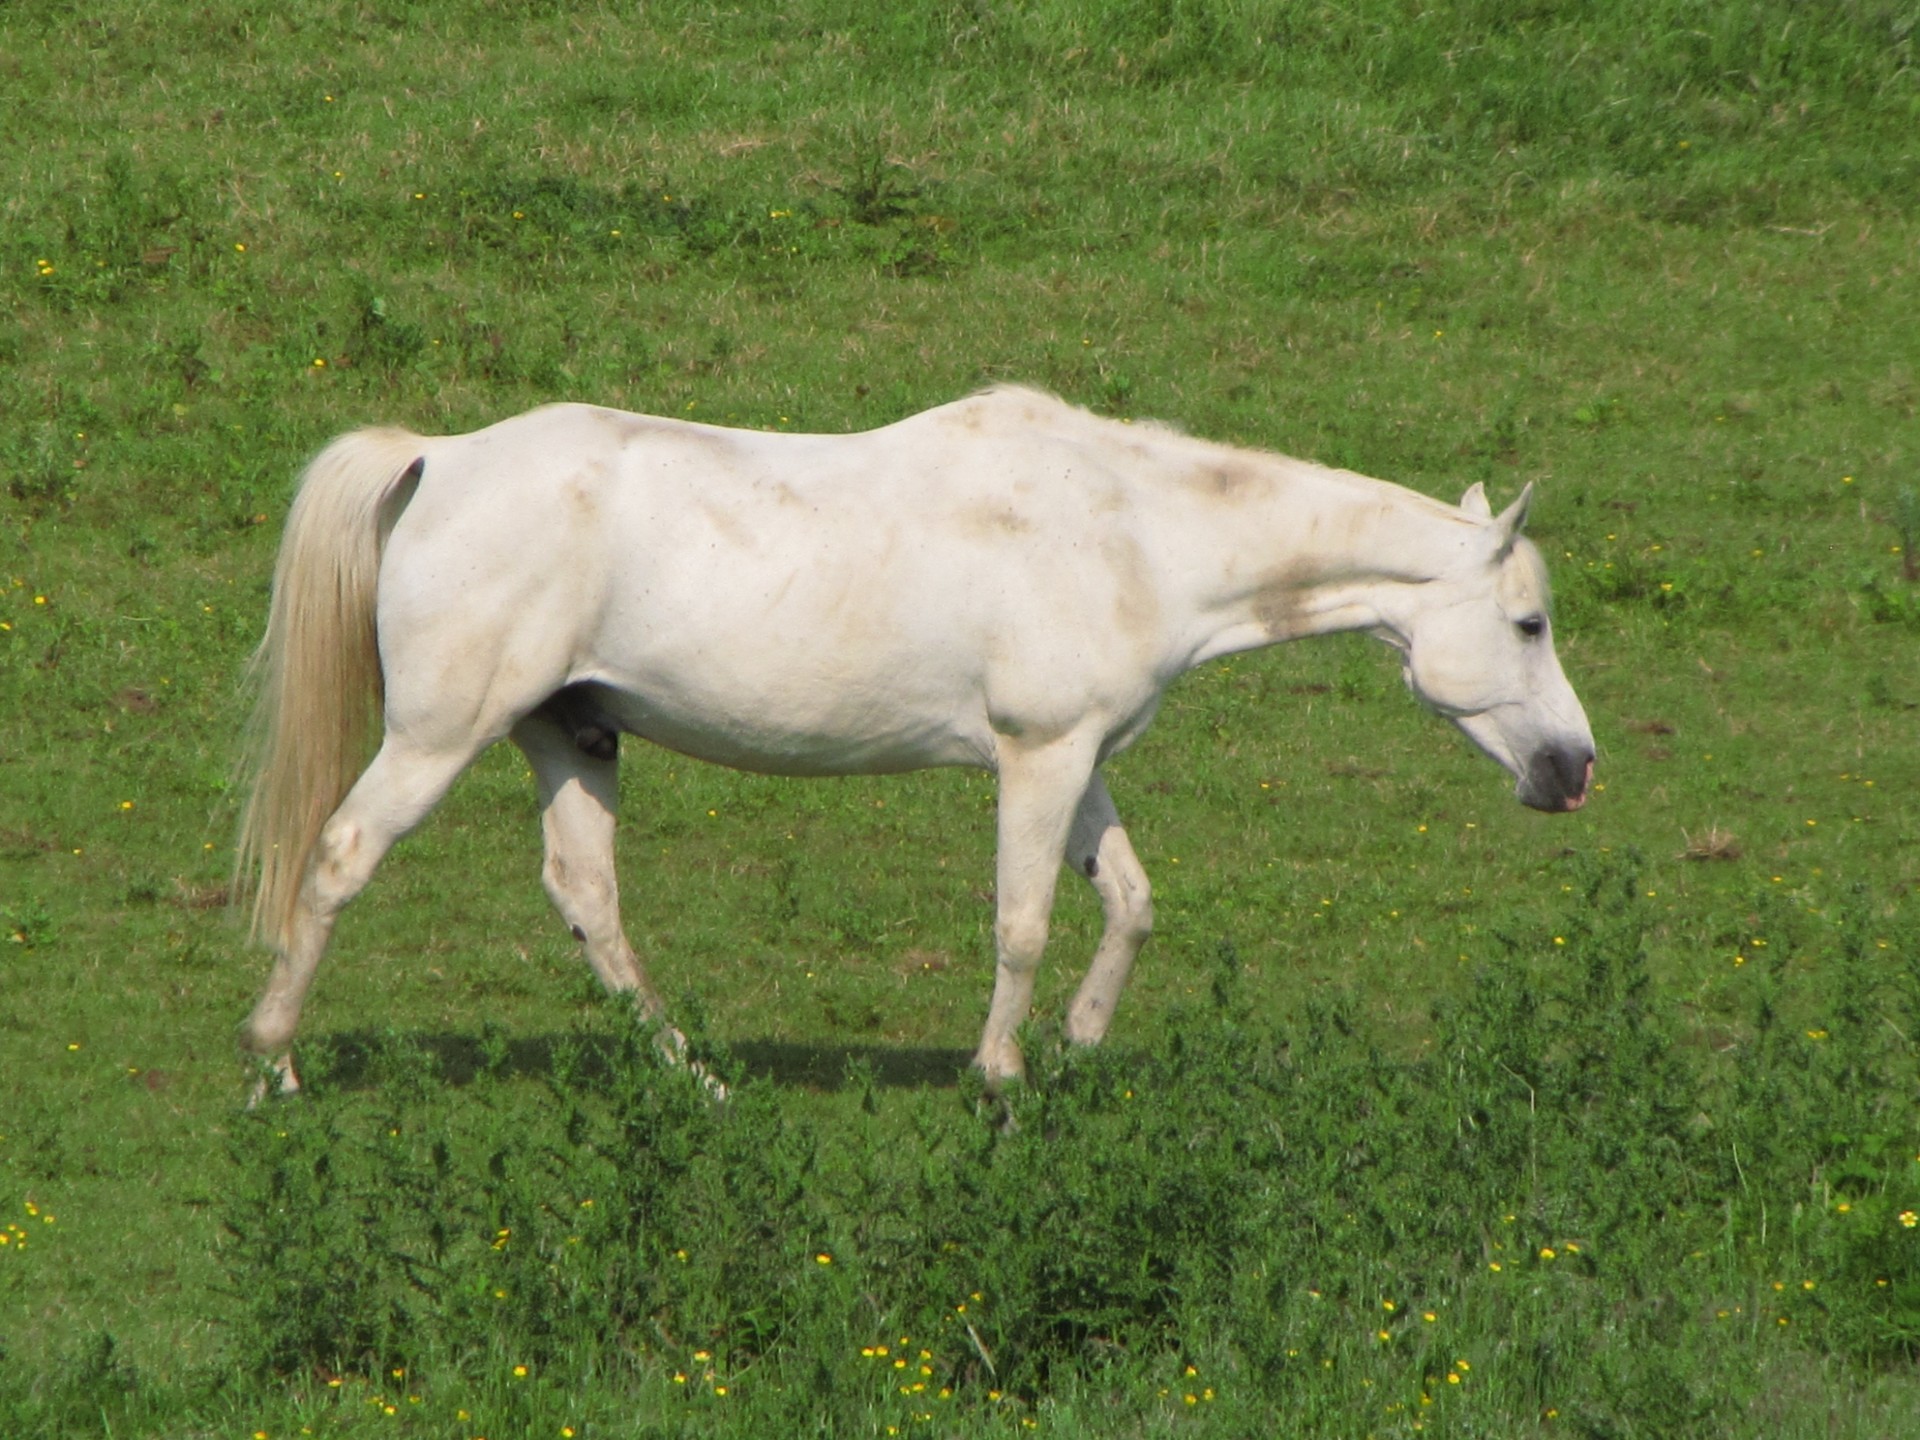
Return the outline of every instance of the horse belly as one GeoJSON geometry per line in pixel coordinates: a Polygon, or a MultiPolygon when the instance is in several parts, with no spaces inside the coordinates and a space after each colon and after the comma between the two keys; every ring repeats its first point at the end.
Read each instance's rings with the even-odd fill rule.
{"type": "Polygon", "coordinates": [[[992,764],[993,747],[983,707],[959,694],[914,693],[898,685],[833,683],[833,677],[792,667],[750,678],[714,666],[658,668],[645,675],[604,676],[599,699],[622,729],[678,752],[740,770],[792,776],[893,773],[942,766],[992,764]]]}

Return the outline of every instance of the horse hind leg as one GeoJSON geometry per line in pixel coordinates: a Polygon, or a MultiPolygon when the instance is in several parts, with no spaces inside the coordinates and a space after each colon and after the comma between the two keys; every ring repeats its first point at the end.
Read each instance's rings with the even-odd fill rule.
{"type": "Polygon", "coordinates": [[[1093,961],[1068,1011],[1066,1037],[1075,1044],[1097,1044],[1105,1035],[1138,954],[1151,934],[1153,919],[1150,883],[1132,848],[1101,777],[1095,773],[1076,812],[1067,847],[1066,863],[1092,885],[1103,906],[1104,928],[1093,961]]]}
{"type": "Polygon", "coordinates": [[[243,1047],[271,1067],[253,1096],[256,1102],[273,1088],[287,1094],[300,1089],[290,1050],[306,996],[341,910],[362,890],[391,846],[423,819],[473,757],[473,748],[437,751],[419,748],[391,735],[321,829],[290,922],[276,949],[269,979],[243,1030],[243,1047]]]}
{"type": "Polygon", "coordinates": [[[554,906],[582,947],[587,961],[610,994],[631,994],[643,1017],[661,1022],[656,1042],[665,1058],[687,1066],[717,1100],[725,1100],[728,1087],[699,1063],[688,1064],[686,1037],[665,1020],[665,1006],[624,933],[620,917],[614,846],[617,806],[617,748],[602,757],[579,739],[581,717],[599,720],[585,687],[571,687],[522,720],[510,733],[534,771],[541,802],[544,843],[543,883],[554,906]]]}
{"type": "Polygon", "coordinates": [[[624,933],[620,917],[614,846],[617,804],[617,752],[602,757],[579,738],[586,712],[562,699],[577,692],[564,691],[515,725],[510,735],[534,771],[541,806],[544,846],[543,883],[551,902],[582,947],[588,963],[609,993],[633,992],[646,1014],[658,1015],[663,1008],[624,933]]]}

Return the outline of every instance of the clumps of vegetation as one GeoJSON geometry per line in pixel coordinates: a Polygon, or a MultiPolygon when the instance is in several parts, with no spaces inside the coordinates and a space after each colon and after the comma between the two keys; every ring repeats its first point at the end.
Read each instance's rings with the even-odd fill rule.
{"type": "Polygon", "coordinates": [[[1299,1415],[1303,1435],[1441,1416],[1517,1434],[1554,1415],[1598,1433],[1723,1434],[1750,1398],[1728,1356],[1757,1344],[1799,1347],[1863,1368],[1909,1359],[1920,1346],[1920,1141],[1907,1099],[1920,1075],[1920,948],[1884,932],[1867,898],[1826,917],[1767,902],[1736,956],[1746,1005],[1732,1039],[1708,1047],[1651,1000],[1643,947],[1648,916],[1631,868],[1593,867],[1551,933],[1517,922],[1467,998],[1438,1014],[1431,1044],[1415,1059],[1384,1054],[1335,1006],[1280,1032],[1248,1018],[1236,954],[1223,946],[1207,997],[1174,1017],[1151,1051],[1076,1051],[1034,1034],[1035,1074],[997,1126],[972,1088],[884,1098],[860,1068],[834,1122],[802,1121],[776,1085],[737,1074],[727,1104],[660,1058],[651,1033],[622,1009],[556,1049],[537,1086],[512,1079],[497,1036],[458,1088],[431,1055],[395,1036],[336,1089],[320,1056],[309,1061],[313,1098],[252,1114],[233,1134],[236,1187],[226,1202],[232,1384],[303,1414],[369,1403],[469,1415],[492,1429],[577,1422],[581,1382],[631,1403],[647,1433],[868,1433],[939,1417],[947,1433],[992,1432],[1076,1402],[1116,1421],[1185,1415],[1228,1432],[1260,1415],[1299,1415]]]}

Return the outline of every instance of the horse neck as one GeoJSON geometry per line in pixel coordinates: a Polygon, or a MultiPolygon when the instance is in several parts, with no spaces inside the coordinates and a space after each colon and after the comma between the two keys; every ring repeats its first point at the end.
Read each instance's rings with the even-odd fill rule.
{"type": "Polygon", "coordinates": [[[1214,503],[1205,518],[1213,563],[1198,566],[1197,645],[1190,663],[1294,639],[1353,630],[1396,632],[1411,588],[1440,575],[1456,560],[1477,526],[1454,508],[1394,484],[1281,457],[1234,453],[1246,479],[1232,498],[1214,503]]]}

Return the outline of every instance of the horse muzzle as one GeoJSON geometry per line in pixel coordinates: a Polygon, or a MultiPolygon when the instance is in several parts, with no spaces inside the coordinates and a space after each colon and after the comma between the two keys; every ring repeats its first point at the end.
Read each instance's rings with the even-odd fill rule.
{"type": "Polygon", "coordinates": [[[1516,790],[1518,800],[1531,808],[1551,813],[1567,813],[1581,808],[1588,798],[1595,758],[1591,746],[1550,746],[1537,751],[1529,762],[1516,790]]]}

